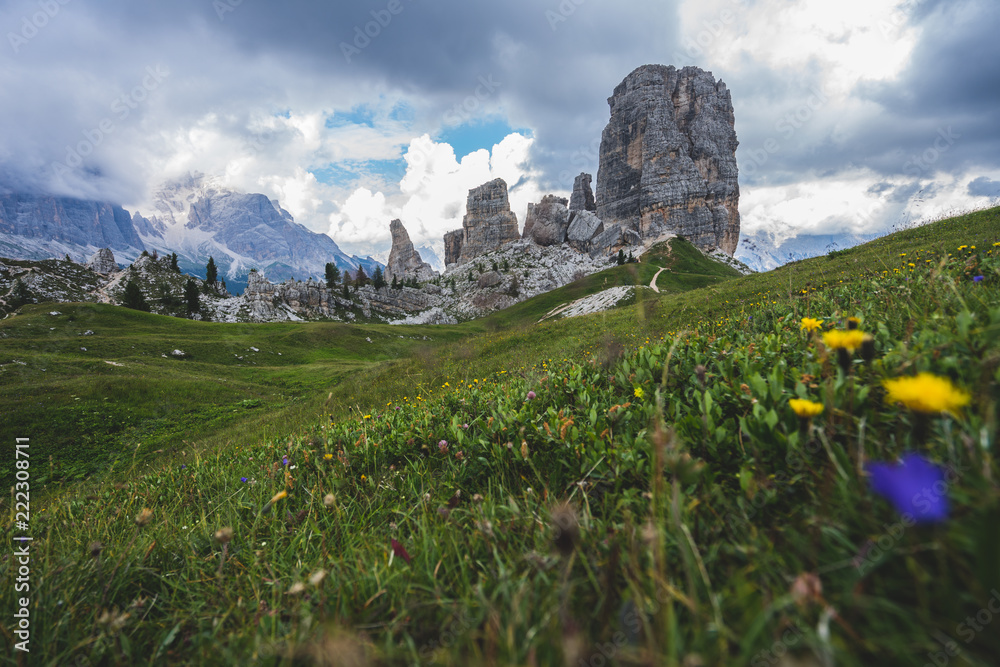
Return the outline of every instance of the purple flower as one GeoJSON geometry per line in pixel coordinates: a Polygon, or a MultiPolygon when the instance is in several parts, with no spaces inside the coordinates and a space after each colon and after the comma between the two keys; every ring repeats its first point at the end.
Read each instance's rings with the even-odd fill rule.
{"type": "Polygon", "coordinates": [[[186,465],[184,464],[180,465],[181,469],[186,469],[186,465]]]}
{"type": "Polygon", "coordinates": [[[984,276],[980,275],[978,276],[973,277],[973,281],[977,283],[982,281],[984,278],[984,276]]]}
{"type": "Polygon", "coordinates": [[[527,394],[527,398],[528,400],[532,400],[536,398],[536,393],[533,391],[529,391],[527,394]]]}
{"type": "Polygon", "coordinates": [[[928,460],[919,454],[912,452],[904,455],[898,464],[872,463],[867,466],[872,490],[890,501],[900,514],[908,516],[918,523],[932,523],[946,520],[948,513],[947,485],[944,469],[928,460]]]}
{"type": "Polygon", "coordinates": [[[287,466],[289,464],[289,460],[287,455],[285,455],[284,457],[283,455],[282,461],[283,465],[287,466]]]}
{"type": "Polygon", "coordinates": [[[248,478],[246,477],[241,477],[241,482],[245,483],[248,482],[248,478]]]}
{"type": "Polygon", "coordinates": [[[438,444],[439,451],[444,452],[448,451],[448,444],[446,440],[440,440],[438,444]]]}
{"type": "Polygon", "coordinates": [[[467,423],[462,425],[462,428],[467,430],[469,427],[469,425],[467,423]]]}

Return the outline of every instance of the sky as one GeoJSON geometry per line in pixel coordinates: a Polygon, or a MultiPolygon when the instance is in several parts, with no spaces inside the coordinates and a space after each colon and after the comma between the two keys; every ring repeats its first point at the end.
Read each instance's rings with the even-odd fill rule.
{"type": "Polygon", "coordinates": [[[728,84],[735,109],[743,232],[808,233],[873,232],[995,202],[1000,195],[1000,6],[996,0],[550,0],[364,0],[355,2],[232,0],[9,0],[0,3],[0,189],[109,200],[149,215],[157,186],[194,171],[209,174],[236,190],[268,194],[311,230],[328,233],[348,253],[385,255],[390,245],[389,220],[402,218],[415,244],[441,250],[443,233],[460,227],[468,190],[499,176],[508,182],[513,210],[523,227],[526,206],[548,193],[568,196],[577,173],[597,174],[601,132],[610,117],[607,99],[624,77],[641,64],[697,65],[728,84]]]}

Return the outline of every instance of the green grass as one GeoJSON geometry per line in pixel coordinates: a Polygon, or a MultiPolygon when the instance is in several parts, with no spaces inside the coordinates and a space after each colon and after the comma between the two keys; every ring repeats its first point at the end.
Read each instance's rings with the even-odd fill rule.
{"type": "MultiPolygon", "coordinates": [[[[242,414],[262,421],[235,437],[220,429],[163,461],[149,460],[80,485],[52,489],[32,511],[32,664],[69,664],[84,655],[94,664],[342,664],[359,655],[358,664],[599,664],[607,654],[618,664],[776,664],[788,652],[802,664],[921,665],[943,660],[943,641],[954,640],[965,664],[993,665],[1000,643],[991,625],[968,626],[1000,587],[1000,471],[996,463],[1000,369],[1000,211],[993,209],[890,236],[834,256],[799,262],[765,274],[736,278],[695,266],[678,273],[716,278],[701,289],[651,296],[639,303],[597,315],[533,324],[557,302],[520,303],[523,310],[449,328],[342,327],[322,324],[196,329],[138,313],[126,328],[116,310],[98,311],[138,352],[130,360],[159,363],[147,380],[150,393],[164,382],[222,377],[269,389],[242,414]],[[870,491],[864,465],[915,450],[957,473],[948,479],[949,519],[941,524],[906,526],[890,504],[870,491]],[[922,371],[948,378],[972,397],[956,415],[922,417],[886,400],[882,381],[922,371]],[[853,316],[872,337],[870,358],[854,354],[846,372],[821,341],[798,327],[804,315],[824,319],[824,330],[844,327],[853,316]],[[230,356],[252,345],[291,357],[268,367],[227,367],[230,356]],[[304,409],[277,426],[262,413],[295,390],[304,409]],[[788,405],[795,396],[823,403],[823,414],[804,424],[788,405]],[[189,360],[161,359],[160,349],[176,346],[193,354],[189,360]],[[234,534],[226,545],[213,536],[227,526],[234,534]],[[141,527],[133,520],[146,507],[153,517],[141,527]]],[[[82,364],[53,387],[58,393],[75,373],[93,371],[62,346],[49,351],[22,326],[42,327],[48,307],[3,322],[4,345],[54,364],[82,364]]],[[[614,269],[611,278],[649,284],[655,261],[614,269]]],[[[602,281],[564,291],[564,301],[603,287],[602,281]]],[[[32,481],[46,466],[32,440],[32,481]]],[[[36,369],[18,381],[24,392],[44,375],[36,369]]],[[[0,606],[15,609],[13,587],[4,586],[0,606]]],[[[0,561],[4,581],[13,581],[14,560],[0,561]]],[[[258,398],[234,393],[226,406],[258,398]]]]}

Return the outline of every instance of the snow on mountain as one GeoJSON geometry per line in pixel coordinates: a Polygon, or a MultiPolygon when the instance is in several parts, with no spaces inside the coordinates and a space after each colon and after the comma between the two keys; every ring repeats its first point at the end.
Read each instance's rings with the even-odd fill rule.
{"type": "Polygon", "coordinates": [[[749,234],[742,234],[734,257],[758,272],[768,271],[791,262],[827,254],[833,250],[843,250],[870,241],[879,235],[875,234],[838,233],[825,235],[805,234],[790,236],[774,230],[759,230],[749,234]]]}

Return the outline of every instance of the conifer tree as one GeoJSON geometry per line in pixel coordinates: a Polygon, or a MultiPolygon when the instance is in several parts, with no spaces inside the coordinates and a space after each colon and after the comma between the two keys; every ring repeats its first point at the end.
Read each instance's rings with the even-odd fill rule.
{"type": "Polygon", "coordinates": [[[176,253],[171,253],[170,258],[170,265],[171,269],[175,272],[180,273],[178,262],[178,257],[176,253]]]}
{"type": "Polygon", "coordinates": [[[189,278],[185,285],[185,297],[187,309],[189,315],[200,311],[199,291],[197,285],[193,279],[189,278]]]}
{"type": "Polygon", "coordinates": [[[382,288],[386,286],[386,282],[381,268],[382,267],[376,266],[372,281],[373,286],[377,290],[382,288]]]}
{"type": "Polygon", "coordinates": [[[139,285],[131,278],[126,284],[122,300],[122,305],[127,308],[148,312],[151,310],[144,297],[139,285]]]}
{"type": "Polygon", "coordinates": [[[355,278],[355,287],[362,287],[368,283],[368,278],[365,273],[363,266],[359,265],[355,278]]]}
{"type": "Polygon", "coordinates": [[[326,264],[325,271],[325,276],[328,289],[334,289],[337,283],[340,281],[341,273],[336,264],[331,262],[326,264]]]}
{"type": "Polygon", "coordinates": [[[209,285],[213,285],[217,282],[218,278],[218,274],[217,267],[214,261],[214,257],[210,256],[210,258],[206,266],[206,281],[209,285]]]}

